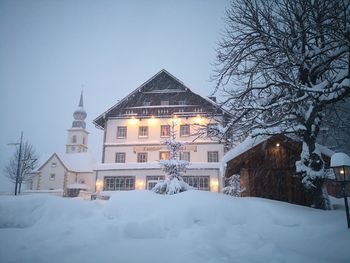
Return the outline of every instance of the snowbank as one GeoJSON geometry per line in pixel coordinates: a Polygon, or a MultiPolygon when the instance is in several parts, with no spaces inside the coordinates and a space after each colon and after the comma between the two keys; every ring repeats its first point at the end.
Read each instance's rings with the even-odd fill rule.
{"type": "Polygon", "coordinates": [[[61,262],[278,262],[348,262],[350,257],[348,246],[350,242],[350,232],[346,227],[345,216],[341,200],[337,204],[335,211],[322,211],[275,201],[256,198],[237,198],[220,194],[198,191],[190,191],[170,196],[158,195],[149,191],[114,192],[109,201],[84,201],[78,198],[72,199],[49,196],[0,197],[0,262],[61,262]]]}

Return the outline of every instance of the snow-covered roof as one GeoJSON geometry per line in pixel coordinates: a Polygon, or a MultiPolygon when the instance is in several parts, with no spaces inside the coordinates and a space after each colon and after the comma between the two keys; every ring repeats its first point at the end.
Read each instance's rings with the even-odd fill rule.
{"type": "Polygon", "coordinates": [[[59,156],[69,171],[70,170],[76,172],[92,172],[95,166],[96,162],[92,155],[88,152],[83,152],[79,153],[72,153],[60,155],[59,156]]]}
{"type": "Polygon", "coordinates": [[[75,172],[93,172],[94,169],[96,165],[96,162],[92,155],[88,152],[82,152],[80,153],[59,154],[55,153],[50,155],[43,155],[40,159],[38,168],[35,172],[40,171],[49,161],[51,159],[55,156],[59,159],[67,170],[75,172]]]}
{"type": "Polygon", "coordinates": [[[253,137],[248,137],[241,143],[226,153],[223,158],[223,163],[226,163],[231,160],[243,153],[247,151],[266,140],[270,138],[272,136],[259,136],[252,138],[253,137]]]}
{"type": "MultiPolygon", "coordinates": [[[[100,163],[95,166],[95,170],[117,170],[115,169],[121,170],[125,170],[136,169],[134,170],[143,169],[160,169],[160,165],[159,162],[150,162],[146,163],[100,163]]],[[[220,163],[190,163],[187,167],[187,169],[221,169],[222,164],[220,163]]]]}
{"type": "MultiPolygon", "coordinates": [[[[224,157],[223,158],[223,163],[226,163],[247,151],[269,139],[274,136],[266,135],[261,135],[253,138],[252,137],[248,137],[241,143],[226,153],[224,157]]],[[[321,151],[321,153],[329,157],[331,157],[334,153],[333,151],[326,147],[322,145],[318,144],[316,144],[317,148],[321,151]]],[[[293,137],[287,136],[286,137],[292,140],[301,142],[302,141],[298,139],[293,137]]]]}

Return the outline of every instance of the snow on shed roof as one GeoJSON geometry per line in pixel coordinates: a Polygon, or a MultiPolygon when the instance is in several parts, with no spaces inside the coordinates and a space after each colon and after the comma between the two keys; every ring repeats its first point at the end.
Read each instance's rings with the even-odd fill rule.
{"type": "MultiPolygon", "coordinates": [[[[226,163],[240,155],[272,137],[272,135],[262,135],[251,138],[253,137],[248,137],[241,143],[226,153],[224,157],[223,158],[223,163],[226,163]]],[[[316,143],[316,145],[321,152],[323,154],[329,157],[331,157],[334,153],[333,151],[326,147],[322,145],[316,143]]],[[[301,140],[294,137],[284,135],[288,138],[295,141],[300,142],[301,142],[301,140]]]]}

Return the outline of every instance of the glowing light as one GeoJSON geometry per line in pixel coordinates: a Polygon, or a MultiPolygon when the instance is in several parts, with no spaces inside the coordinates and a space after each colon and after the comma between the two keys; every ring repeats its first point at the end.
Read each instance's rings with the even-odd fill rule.
{"type": "Polygon", "coordinates": [[[341,175],[344,175],[345,174],[344,169],[341,169],[340,172],[341,175]]]}
{"type": "Polygon", "coordinates": [[[146,187],[143,186],[145,186],[145,182],[143,180],[139,179],[137,180],[136,181],[136,189],[141,190],[142,190],[146,187]]]}
{"type": "Polygon", "coordinates": [[[129,124],[132,125],[136,125],[137,124],[139,120],[134,117],[133,116],[130,120],[129,118],[129,124]]]}
{"type": "Polygon", "coordinates": [[[210,182],[210,191],[213,192],[218,192],[219,190],[219,184],[218,179],[211,179],[210,182]]]}
{"type": "Polygon", "coordinates": [[[151,125],[155,125],[159,122],[158,121],[153,115],[149,120],[148,118],[148,124],[151,125]]]}
{"type": "Polygon", "coordinates": [[[276,143],[276,147],[280,147],[280,143],[276,143]]]}
{"type": "Polygon", "coordinates": [[[194,118],[193,119],[193,123],[196,124],[200,125],[204,124],[204,118],[199,115],[198,115],[194,118]]]}
{"type": "Polygon", "coordinates": [[[102,191],[103,187],[103,183],[102,180],[97,180],[96,183],[96,191],[102,191]]]}

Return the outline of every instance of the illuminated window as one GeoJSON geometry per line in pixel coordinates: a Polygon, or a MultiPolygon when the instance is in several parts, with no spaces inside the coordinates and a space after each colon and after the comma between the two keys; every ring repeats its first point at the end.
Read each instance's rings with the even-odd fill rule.
{"type": "Polygon", "coordinates": [[[55,174],[53,173],[51,174],[50,175],[50,180],[53,180],[51,181],[55,180],[55,174]]]}
{"type": "Polygon", "coordinates": [[[162,100],[161,103],[161,105],[169,105],[169,100],[162,100]]]}
{"type": "Polygon", "coordinates": [[[119,126],[118,128],[117,126],[117,138],[126,138],[127,136],[127,127],[123,126],[119,126]]]}
{"type": "Polygon", "coordinates": [[[160,160],[169,160],[170,154],[168,151],[163,151],[165,152],[160,152],[160,158],[159,156],[160,160]]]}
{"type": "Polygon", "coordinates": [[[209,151],[208,154],[208,162],[218,162],[218,152],[216,151],[209,151]]]}
{"type": "Polygon", "coordinates": [[[143,126],[139,127],[139,137],[148,137],[148,127],[146,126],[143,126]]]}
{"type": "Polygon", "coordinates": [[[161,125],[161,137],[169,137],[170,135],[170,125],[161,125]]]}
{"type": "Polygon", "coordinates": [[[76,143],[77,142],[77,138],[76,135],[73,135],[72,138],[72,143],[76,143]]]}
{"type": "Polygon", "coordinates": [[[180,160],[182,160],[190,162],[190,152],[181,152],[180,155],[180,160]]]}
{"type": "Polygon", "coordinates": [[[190,125],[180,125],[180,136],[190,136],[190,125]]]}
{"type": "Polygon", "coordinates": [[[188,184],[193,187],[199,190],[209,191],[210,189],[210,177],[208,176],[183,176],[183,180],[188,184]]]}
{"type": "Polygon", "coordinates": [[[123,152],[118,152],[117,151],[116,156],[115,162],[118,163],[125,163],[125,158],[126,154],[123,152]]]}
{"type": "Polygon", "coordinates": [[[140,163],[146,163],[147,161],[147,153],[138,153],[137,156],[137,162],[140,163]]]}
{"type": "Polygon", "coordinates": [[[122,191],[129,190],[134,190],[135,188],[135,177],[129,176],[119,176],[117,177],[105,177],[104,180],[104,190],[107,191],[119,191],[124,190],[122,191]]]}

